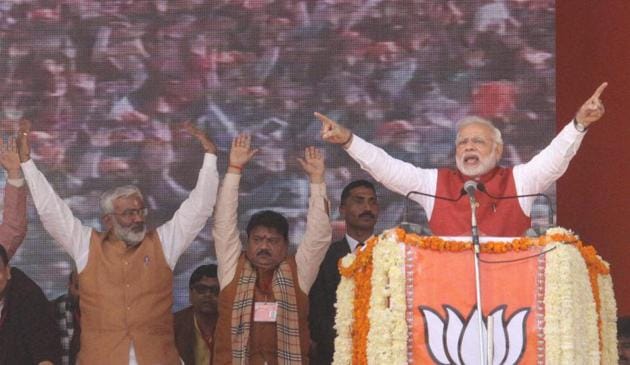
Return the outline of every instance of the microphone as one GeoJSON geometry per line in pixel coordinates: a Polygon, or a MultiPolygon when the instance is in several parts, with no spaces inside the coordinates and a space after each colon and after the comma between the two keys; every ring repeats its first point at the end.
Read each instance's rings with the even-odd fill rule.
{"type": "MultiPolygon", "coordinates": [[[[489,193],[486,189],[483,183],[477,183],[476,186],[477,190],[484,193],[489,197],[493,199],[499,200],[524,198],[529,197],[540,197],[544,198],[546,204],[548,209],[548,226],[551,227],[555,226],[554,217],[554,213],[553,209],[552,202],[549,196],[543,193],[528,194],[518,195],[505,196],[501,197],[495,196],[489,193]]],[[[531,228],[526,231],[526,236],[538,236],[544,234],[544,231],[537,231],[531,228]],[[530,233],[530,229],[533,230],[534,234],[530,233]]]]}
{"type": "Polygon", "coordinates": [[[482,184],[472,180],[469,180],[464,183],[464,185],[462,189],[462,195],[464,194],[468,194],[470,198],[474,199],[474,195],[476,190],[480,190],[479,185],[483,186],[482,185],[482,184]]]}
{"type": "Polygon", "coordinates": [[[419,195],[429,197],[434,199],[438,199],[443,200],[454,202],[458,201],[467,193],[462,189],[459,196],[456,198],[445,197],[436,195],[429,194],[417,191],[411,191],[406,194],[405,197],[406,198],[404,206],[404,219],[401,223],[400,226],[407,231],[418,234],[423,235],[432,235],[431,230],[427,227],[423,227],[418,224],[409,222],[409,197],[412,195],[419,195]]]}

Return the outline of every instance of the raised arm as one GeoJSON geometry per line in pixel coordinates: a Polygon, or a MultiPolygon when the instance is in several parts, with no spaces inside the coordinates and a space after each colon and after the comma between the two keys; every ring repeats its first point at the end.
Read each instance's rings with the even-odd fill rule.
{"type": "Polygon", "coordinates": [[[229,157],[229,166],[226,175],[220,188],[216,211],[214,215],[214,221],[213,234],[216,253],[218,264],[218,277],[221,288],[223,288],[233,280],[236,270],[236,265],[240,254],[242,250],[242,245],[237,224],[238,220],[237,214],[238,208],[238,191],[242,171],[258,150],[251,148],[251,137],[247,135],[241,134],[233,139],[229,157]]]}
{"type": "MultiPolygon", "coordinates": [[[[437,170],[417,167],[410,163],[405,162],[392,157],[384,150],[369,143],[357,136],[353,135],[351,131],[338,123],[319,113],[314,114],[322,123],[321,135],[323,140],[335,144],[341,145],[355,161],[377,181],[389,189],[404,196],[413,191],[418,191],[427,194],[435,195],[437,180],[437,170]]],[[[418,195],[410,197],[423,206],[428,216],[430,217],[434,201],[430,198],[418,195]]]]}
{"type": "Polygon", "coordinates": [[[4,247],[7,252],[9,259],[14,255],[26,235],[27,227],[26,198],[26,189],[21,173],[19,156],[17,150],[15,139],[11,136],[6,144],[0,138],[0,164],[4,169],[7,175],[7,183],[5,186],[4,199],[3,220],[0,226],[0,244],[4,247]]]}
{"type": "Polygon", "coordinates": [[[188,197],[174,214],[172,219],[156,229],[160,238],[165,257],[170,267],[174,268],[178,259],[195,238],[207,222],[208,218],[212,215],[216,200],[219,179],[216,164],[216,146],[204,132],[195,127],[190,123],[184,123],[183,128],[198,140],[205,152],[202,166],[200,170],[195,188],[191,191],[188,197]]]}
{"type": "MultiPolygon", "coordinates": [[[[552,183],[562,176],[567,169],[571,160],[576,154],[585,135],[586,129],[603,116],[604,112],[604,107],[600,97],[608,83],[602,83],[593,94],[578,110],[574,119],[561,130],[548,146],[526,163],[514,167],[514,175],[518,195],[541,193],[548,189],[552,183]]],[[[525,213],[529,213],[534,198],[518,199],[525,213]]]]}
{"type": "Polygon", "coordinates": [[[17,144],[22,170],[41,221],[47,231],[76,262],[78,271],[81,272],[87,263],[90,236],[92,229],[83,225],[74,215],[66,203],[57,195],[43,174],[39,171],[34,163],[30,158],[30,148],[28,140],[30,129],[30,123],[22,122],[20,128],[17,144]]]}
{"type": "Polygon", "coordinates": [[[306,229],[302,240],[298,247],[295,258],[297,263],[298,277],[300,288],[307,294],[316,278],[321,263],[331,242],[332,236],[332,229],[329,216],[329,202],[326,196],[326,188],[324,180],[325,167],[324,158],[322,151],[314,147],[309,147],[305,149],[305,155],[303,159],[299,158],[297,159],[309,177],[311,189],[311,194],[309,200],[306,229]]]}

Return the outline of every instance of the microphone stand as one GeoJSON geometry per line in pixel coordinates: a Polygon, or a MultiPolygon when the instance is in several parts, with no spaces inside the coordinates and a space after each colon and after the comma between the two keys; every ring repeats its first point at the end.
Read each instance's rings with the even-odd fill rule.
{"type": "MultiPolygon", "coordinates": [[[[434,199],[438,199],[447,201],[456,202],[460,200],[466,193],[462,188],[459,196],[455,198],[433,195],[417,191],[409,191],[405,196],[406,200],[404,206],[404,216],[403,220],[400,225],[404,229],[407,231],[410,231],[414,233],[426,235],[427,232],[423,232],[423,230],[420,225],[409,222],[409,201],[411,195],[419,195],[429,197],[434,199]]],[[[429,228],[427,227],[428,234],[428,235],[432,235],[429,228]]]]}
{"type": "Polygon", "coordinates": [[[476,298],[478,314],[479,340],[480,360],[480,365],[485,365],[487,361],[485,354],[484,356],[485,348],[483,342],[483,316],[481,296],[480,273],[479,261],[480,247],[479,236],[477,222],[476,211],[478,204],[474,196],[470,194],[471,216],[472,235],[475,276],[475,282],[476,298]]]}
{"type": "Polygon", "coordinates": [[[493,199],[499,200],[521,198],[536,197],[540,197],[544,198],[548,209],[548,228],[555,226],[553,204],[552,206],[551,198],[547,195],[543,193],[539,193],[519,195],[515,195],[499,197],[491,194],[487,191],[485,187],[482,183],[478,183],[477,189],[485,194],[489,197],[493,199]]]}

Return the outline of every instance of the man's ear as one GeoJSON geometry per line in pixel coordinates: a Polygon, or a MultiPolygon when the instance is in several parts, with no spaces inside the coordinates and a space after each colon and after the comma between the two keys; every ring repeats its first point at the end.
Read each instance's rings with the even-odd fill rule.
{"type": "Polygon", "coordinates": [[[11,279],[11,268],[9,263],[8,262],[5,266],[4,270],[6,270],[6,277],[7,281],[11,279]]]}
{"type": "Polygon", "coordinates": [[[340,214],[340,216],[342,219],[345,218],[345,207],[343,203],[339,206],[338,210],[340,214]]]}
{"type": "Polygon", "coordinates": [[[111,214],[106,214],[101,217],[101,218],[104,224],[107,229],[108,230],[112,229],[113,225],[113,218],[111,214]]]}
{"type": "Polygon", "coordinates": [[[497,158],[497,162],[501,160],[503,152],[503,144],[497,144],[496,147],[497,158]]]}

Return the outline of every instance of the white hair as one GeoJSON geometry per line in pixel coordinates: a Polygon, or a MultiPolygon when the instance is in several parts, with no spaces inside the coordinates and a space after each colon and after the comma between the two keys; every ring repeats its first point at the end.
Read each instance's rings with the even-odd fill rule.
{"type": "Polygon", "coordinates": [[[477,116],[470,116],[461,120],[457,125],[457,130],[456,145],[458,141],[459,142],[461,130],[466,126],[474,124],[483,125],[487,127],[492,131],[493,137],[494,142],[499,145],[503,145],[502,135],[500,130],[494,126],[492,122],[477,116]]]}
{"type": "Polygon", "coordinates": [[[102,193],[100,197],[100,205],[101,211],[103,215],[109,214],[114,212],[113,201],[121,197],[129,197],[133,195],[137,195],[143,200],[144,200],[143,196],[139,188],[133,185],[125,185],[108,190],[102,193]]]}

